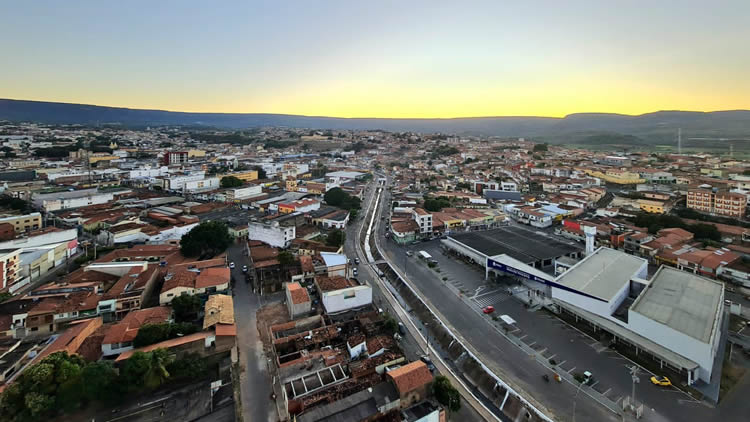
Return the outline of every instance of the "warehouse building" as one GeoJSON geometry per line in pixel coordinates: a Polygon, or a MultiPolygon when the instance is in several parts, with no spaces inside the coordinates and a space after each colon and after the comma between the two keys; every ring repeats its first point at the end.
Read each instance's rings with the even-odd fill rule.
{"type": "Polygon", "coordinates": [[[721,376],[714,373],[714,365],[722,338],[724,290],[722,283],[665,266],[659,268],[651,279],[647,279],[647,261],[612,249],[600,248],[564,273],[551,283],[553,300],[561,312],[573,315],[590,323],[595,329],[609,333],[614,340],[634,348],[636,354],[647,354],[665,368],[684,375],[687,383],[692,384],[699,380],[710,384],[712,376],[721,376]]]}

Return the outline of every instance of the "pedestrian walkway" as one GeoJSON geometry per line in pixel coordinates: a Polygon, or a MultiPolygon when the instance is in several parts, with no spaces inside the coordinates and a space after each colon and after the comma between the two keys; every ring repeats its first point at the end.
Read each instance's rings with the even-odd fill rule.
{"type": "Polygon", "coordinates": [[[509,296],[501,290],[495,290],[495,291],[484,293],[470,299],[481,309],[487,306],[494,306],[505,301],[509,299],[509,296]]]}

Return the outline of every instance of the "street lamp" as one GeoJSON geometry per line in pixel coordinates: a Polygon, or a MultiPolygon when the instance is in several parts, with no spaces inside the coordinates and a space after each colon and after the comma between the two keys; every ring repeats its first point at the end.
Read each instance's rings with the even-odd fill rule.
{"type": "Polygon", "coordinates": [[[640,380],[638,376],[639,371],[638,366],[634,365],[629,368],[632,382],[631,405],[631,410],[635,410],[636,406],[635,397],[635,385],[640,382],[640,380]]]}

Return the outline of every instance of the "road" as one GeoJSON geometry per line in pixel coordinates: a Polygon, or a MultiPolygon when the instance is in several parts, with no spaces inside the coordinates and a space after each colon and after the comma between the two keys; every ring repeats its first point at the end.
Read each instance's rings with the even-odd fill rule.
{"type": "MultiPolygon", "coordinates": [[[[408,315],[397,304],[390,294],[384,292],[376,274],[372,270],[370,266],[366,264],[367,260],[362,250],[358,245],[362,227],[366,222],[366,213],[374,199],[375,183],[371,183],[362,205],[362,211],[359,218],[346,228],[345,254],[351,258],[359,257],[361,263],[358,278],[367,281],[373,290],[373,299],[376,305],[405,325],[409,333],[401,339],[400,346],[409,360],[417,360],[421,356],[427,353],[427,345],[416,330],[423,330],[418,321],[415,325],[410,324],[408,315]]],[[[462,396],[464,400],[459,411],[450,415],[450,420],[471,421],[495,420],[490,417],[483,417],[471,406],[467,404],[467,395],[464,391],[462,396]]],[[[439,373],[447,375],[454,385],[458,384],[451,376],[443,365],[432,356],[439,373]]],[[[468,400],[473,400],[469,396],[468,400]]]]}
{"type": "Polygon", "coordinates": [[[252,292],[250,287],[245,281],[241,270],[242,266],[249,264],[244,252],[244,243],[242,244],[233,244],[227,251],[228,260],[236,265],[232,271],[232,275],[236,281],[233,288],[235,321],[237,325],[237,337],[238,357],[241,369],[239,378],[240,384],[243,418],[244,422],[255,422],[274,421],[278,420],[275,407],[270,399],[272,381],[268,373],[267,362],[262,343],[257,330],[256,319],[256,312],[262,305],[262,298],[252,292]]]}

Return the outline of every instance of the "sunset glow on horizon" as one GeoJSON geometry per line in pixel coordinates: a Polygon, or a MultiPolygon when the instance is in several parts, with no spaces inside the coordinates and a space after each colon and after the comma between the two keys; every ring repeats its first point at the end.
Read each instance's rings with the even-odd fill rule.
{"type": "Polygon", "coordinates": [[[218,5],[187,1],[103,3],[91,1],[73,1],[64,3],[12,2],[0,5],[0,44],[4,59],[0,98],[64,102],[189,112],[274,113],[344,117],[431,118],[501,116],[561,116],[582,112],[639,114],[662,110],[712,111],[750,108],[750,28],[745,22],[750,13],[750,1],[728,1],[717,4],[701,1],[634,1],[615,5],[592,1],[553,2],[540,1],[521,4],[433,2],[404,3],[296,2],[223,2],[218,5]]]}

